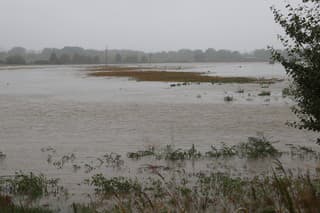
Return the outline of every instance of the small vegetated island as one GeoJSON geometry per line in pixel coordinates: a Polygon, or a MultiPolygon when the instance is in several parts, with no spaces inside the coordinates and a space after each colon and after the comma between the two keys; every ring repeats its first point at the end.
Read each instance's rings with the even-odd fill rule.
{"type": "Polygon", "coordinates": [[[90,69],[88,75],[96,77],[124,77],[138,81],[168,82],[191,83],[257,83],[262,84],[275,83],[279,79],[268,79],[260,78],[262,79],[247,77],[231,77],[211,76],[207,74],[209,73],[194,72],[172,71],[165,71],[157,70],[153,68],[143,67],[136,67],[106,66],[101,66],[99,67],[95,67],[90,69]]]}

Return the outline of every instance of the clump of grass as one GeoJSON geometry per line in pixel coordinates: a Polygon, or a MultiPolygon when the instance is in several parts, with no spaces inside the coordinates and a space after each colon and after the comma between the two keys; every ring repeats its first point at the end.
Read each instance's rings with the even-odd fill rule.
{"type": "Polygon", "coordinates": [[[180,148],[176,149],[171,145],[167,145],[164,149],[159,150],[155,150],[155,148],[154,147],[150,147],[146,150],[140,150],[136,152],[131,152],[127,153],[127,157],[133,159],[140,159],[144,157],[151,156],[152,156],[159,160],[163,159],[172,161],[181,160],[199,159],[203,155],[195,148],[195,144],[190,149],[184,150],[180,148]]]}
{"type": "Polygon", "coordinates": [[[294,94],[292,86],[288,87],[287,87],[282,90],[282,97],[284,98],[293,96],[294,94]]]}
{"type": "Polygon", "coordinates": [[[31,207],[33,208],[23,206],[20,204],[21,205],[16,205],[13,203],[13,199],[9,196],[5,196],[0,194],[0,212],[3,213],[52,213],[52,211],[51,210],[38,207],[31,207]]]}
{"type": "Polygon", "coordinates": [[[0,179],[0,191],[10,195],[14,195],[25,196],[29,197],[31,199],[36,199],[44,196],[51,195],[58,195],[64,188],[58,185],[59,179],[48,179],[42,174],[37,175],[33,173],[26,174],[21,172],[17,172],[13,178],[0,179]]]}
{"type": "Polygon", "coordinates": [[[116,194],[120,194],[125,195],[140,188],[141,188],[139,183],[135,180],[135,181],[129,178],[121,177],[106,178],[101,174],[96,174],[89,180],[89,184],[94,186],[95,188],[96,193],[101,194],[105,196],[116,194]]]}
{"type": "Polygon", "coordinates": [[[136,152],[131,152],[127,153],[127,157],[133,159],[139,159],[143,157],[156,155],[155,154],[155,149],[152,145],[150,148],[149,146],[147,150],[140,150],[136,152]]]}
{"type": "Polygon", "coordinates": [[[237,88],[239,89],[235,92],[238,93],[243,94],[244,93],[244,89],[242,88],[237,88]]]}
{"type": "MultiPolygon", "coordinates": [[[[79,204],[73,203],[72,206],[73,213],[99,213],[99,212],[97,209],[96,211],[97,207],[91,204],[79,204]]],[[[109,212],[108,210],[107,212],[109,212]]]]}
{"type": "Polygon", "coordinates": [[[217,158],[224,157],[222,158],[238,157],[242,158],[244,157],[250,159],[255,159],[269,157],[277,157],[281,155],[282,153],[275,148],[270,141],[267,140],[266,137],[262,136],[258,136],[256,137],[249,137],[247,142],[243,142],[238,145],[233,145],[229,146],[224,143],[222,143],[220,149],[216,146],[211,146],[211,150],[207,152],[206,151],[206,156],[210,157],[211,158],[217,158]]]}
{"type": "Polygon", "coordinates": [[[227,95],[229,96],[225,96],[224,99],[225,102],[232,102],[234,100],[233,96],[227,95]]]}
{"type": "Polygon", "coordinates": [[[228,146],[224,143],[222,143],[220,148],[218,148],[215,146],[211,146],[211,150],[207,152],[206,153],[205,155],[211,158],[218,158],[222,157],[226,158],[236,156],[238,153],[237,146],[228,146]]]}
{"type": "Polygon", "coordinates": [[[50,152],[55,153],[56,151],[57,150],[50,146],[47,147],[45,147],[41,148],[41,152],[50,152]]]}
{"type": "Polygon", "coordinates": [[[320,158],[320,152],[317,151],[311,148],[305,146],[301,146],[301,145],[296,146],[292,144],[287,144],[287,145],[290,149],[289,153],[292,158],[307,159],[314,159],[319,160],[320,158]]]}
{"type": "Polygon", "coordinates": [[[181,160],[179,161],[190,160],[199,160],[205,158],[221,158],[219,157],[228,158],[232,157],[247,158],[253,158],[278,157],[283,153],[279,151],[273,146],[273,143],[267,140],[267,138],[262,135],[258,135],[257,137],[249,137],[247,142],[243,142],[238,145],[231,145],[229,147],[226,143],[221,143],[220,147],[216,146],[211,146],[211,150],[204,153],[202,153],[196,149],[195,144],[189,149],[174,148],[172,145],[166,145],[164,149],[157,150],[153,147],[146,150],[142,150],[135,152],[131,152],[127,154],[127,158],[135,159],[137,160],[147,156],[153,156],[155,159],[160,160],[164,159],[165,160],[174,161],[181,160]]]}
{"type": "Polygon", "coordinates": [[[258,96],[270,96],[271,94],[271,92],[269,91],[263,91],[259,93],[258,96]]]}
{"type": "Polygon", "coordinates": [[[279,156],[282,154],[272,145],[273,144],[269,141],[262,135],[263,136],[255,137],[249,137],[247,142],[244,142],[239,145],[238,148],[240,154],[248,158],[252,158],[257,159],[255,158],[274,157],[279,156]]]}
{"type": "MultiPolygon", "coordinates": [[[[107,167],[112,167],[116,168],[114,167],[120,168],[123,164],[124,166],[124,161],[122,160],[121,155],[120,155],[116,153],[111,153],[109,154],[107,153],[103,156],[107,167]]],[[[103,163],[103,161],[100,162],[103,163]]]]}
{"type": "MultiPolygon", "coordinates": [[[[180,160],[185,160],[198,159],[202,157],[202,154],[196,149],[194,143],[191,148],[187,150],[178,149],[174,149],[172,146],[168,145],[166,147],[163,153],[164,159],[167,160],[173,161],[180,160]]],[[[160,157],[161,159],[161,156],[160,157]]]]}
{"type": "MultiPolygon", "coordinates": [[[[62,169],[66,163],[73,162],[74,162],[74,161],[76,158],[75,154],[73,153],[69,154],[67,154],[61,157],[60,159],[53,162],[53,166],[54,166],[59,169],[62,169]]],[[[49,159],[48,162],[51,162],[51,159],[49,159]]]]}
{"type": "Polygon", "coordinates": [[[7,158],[6,157],[6,154],[1,151],[0,152],[0,160],[3,159],[7,158]]]}
{"type": "Polygon", "coordinates": [[[269,88],[269,84],[261,84],[261,88],[264,89],[265,89],[269,88]]]}

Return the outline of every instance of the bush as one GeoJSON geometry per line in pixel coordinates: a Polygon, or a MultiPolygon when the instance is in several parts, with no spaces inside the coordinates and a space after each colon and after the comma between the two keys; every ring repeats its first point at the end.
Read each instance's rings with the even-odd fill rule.
{"type": "MultiPolygon", "coordinates": [[[[294,90],[293,97],[297,104],[292,109],[299,119],[299,122],[293,122],[289,125],[302,129],[306,129],[311,131],[320,132],[320,44],[320,0],[303,0],[303,3],[297,6],[293,6],[289,4],[286,6],[288,13],[284,14],[280,11],[273,7],[272,9],[276,23],[279,23],[287,35],[279,37],[285,49],[285,54],[271,48],[274,60],[279,61],[284,67],[287,73],[293,80],[293,86],[294,90]]],[[[318,143],[320,143],[320,139],[318,139],[318,143]]]]}

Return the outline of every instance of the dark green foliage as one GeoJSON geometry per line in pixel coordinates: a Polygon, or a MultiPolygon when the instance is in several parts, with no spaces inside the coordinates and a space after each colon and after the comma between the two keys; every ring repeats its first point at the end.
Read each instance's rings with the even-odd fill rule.
{"type": "MultiPolygon", "coordinates": [[[[293,107],[293,111],[297,116],[300,122],[293,122],[289,124],[300,129],[305,129],[317,132],[320,132],[320,0],[303,0],[301,4],[295,7],[289,4],[286,6],[288,13],[284,14],[280,11],[272,7],[272,9],[276,22],[285,30],[286,36],[279,36],[280,40],[285,48],[286,55],[280,53],[276,50],[272,49],[274,59],[280,62],[285,68],[287,73],[293,80],[293,96],[297,104],[293,107]]],[[[318,143],[320,143],[320,139],[318,139],[318,143]]]]}

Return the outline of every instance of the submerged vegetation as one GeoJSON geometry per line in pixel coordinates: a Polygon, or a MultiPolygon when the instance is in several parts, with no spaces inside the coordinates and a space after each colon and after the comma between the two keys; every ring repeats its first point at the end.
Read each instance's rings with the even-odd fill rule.
{"type": "Polygon", "coordinates": [[[269,91],[263,91],[259,93],[258,96],[270,96],[271,94],[271,92],[269,91]]]}
{"type": "Polygon", "coordinates": [[[278,163],[275,169],[278,171],[269,176],[258,176],[247,179],[243,179],[222,173],[204,173],[188,174],[182,171],[177,171],[173,177],[169,179],[158,173],[142,182],[135,179],[125,177],[107,178],[101,174],[95,175],[89,182],[94,187],[97,194],[104,203],[114,212],[177,212],[285,212],[316,212],[320,207],[320,178],[312,178],[309,174],[295,176],[291,173],[284,170],[282,166],[278,163]],[[112,199],[117,199],[116,203],[112,203],[112,199]]]}
{"type": "Polygon", "coordinates": [[[37,207],[27,207],[20,205],[15,205],[12,199],[12,197],[8,196],[4,196],[0,194],[0,207],[1,213],[53,213],[51,210],[43,208],[37,207]]]}
{"type": "Polygon", "coordinates": [[[211,145],[211,150],[204,153],[202,153],[196,149],[195,144],[189,149],[184,150],[180,148],[176,149],[171,145],[166,145],[163,149],[157,150],[153,147],[150,147],[146,150],[142,150],[135,152],[129,152],[127,155],[128,158],[135,159],[140,159],[144,157],[148,157],[152,156],[159,160],[163,159],[172,161],[181,160],[192,160],[208,158],[217,158],[224,157],[222,158],[235,157],[253,159],[269,157],[276,157],[281,156],[282,152],[278,151],[273,145],[273,143],[269,141],[263,136],[256,137],[249,137],[247,142],[243,142],[238,145],[233,145],[229,146],[222,142],[220,146],[211,145]]]}
{"type": "Polygon", "coordinates": [[[234,100],[233,96],[229,95],[228,95],[224,97],[224,101],[227,102],[232,102],[234,100]]]}
{"type": "Polygon", "coordinates": [[[0,159],[2,159],[6,158],[5,152],[4,154],[1,150],[0,152],[0,159]]]}
{"type": "Polygon", "coordinates": [[[11,176],[4,176],[0,177],[0,207],[1,213],[50,213],[54,212],[48,209],[36,206],[33,206],[33,204],[42,199],[52,197],[58,197],[66,195],[66,191],[63,187],[59,185],[59,179],[49,178],[42,174],[39,174],[18,172],[11,176]]]}
{"type": "MultiPolygon", "coordinates": [[[[126,162],[119,153],[107,153],[90,162],[85,162],[81,165],[77,165],[77,157],[72,153],[59,157],[55,149],[51,147],[42,148],[41,151],[52,156],[52,162],[47,162],[60,171],[67,165],[76,165],[86,173],[96,172],[79,184],[92,188],[92,193],[88,202],[80,203],[74,203],[70,201],[69,206],[65,207],[70,212],[94,213],[99,212],[316,212],[320,207],[320,180],[319,171],[295,172],[289,169],[285,169],[279,160],[284,156],[290,156],[294,159],[320,159],[320,153],[312,148],[288,144],[289,151],[279,151],[274,144],[261,134],[255,137],[249,137],[247,141],[234,145],[221,144],[211,146],[210,150],[200,151],[193,145],[187,149],[176,148],[172,145],[167,145],[161,148],[150,146],[145,149],[127,153],[127,158],[136,164],[145,159],[152,163],[140,165],[137,175],[111,175],[103,169],[97,170],[102,167],[114,169],[122,168],[126,162]],[[273,162],[273,169],[257,175],[244,175],[231,172],[228,168],[224,171],[217,170],[212,167],[208,167],[204,170],[188,170],[186,164],[176,167],[169,162],[195,162],[205,160],[209,165],[220,160],[226,161],[233,158],[248,161],[256,160],[273,162]],[[62,162],[61,167],[57,167],[53,162],[62,162]],[[168,162],[170,166],[164,166],[159,162],[168,162]],[[91,167],[90,171],[85,167],[91,167]]],[[[64,199],[68,199],[67,193],[64,188],[59,185],[59,179],[49,179],[42,174],[26,173],[19,172],[14,175],[0,178],[0,206],[1,212],[24,212],[28,213],[53,212],[58,212],[62,209],[49,206],[50,210],[37,206],[39,199],[64,195],[64,199]]]]}
{"type": "Polygon", "coordinates": [[[44,196],[56,195],[63,191],[63,187],[58,185],[59,179],[48,179],[42,174],[37,175],[33,173],[27,174],[21,172],[17,172],[13,177],[6,177],[0,179],[0,191],[8,195],[13,195],[22,197],[22,196],[26,197],[31,200],[37,199],[44,196]]]}

